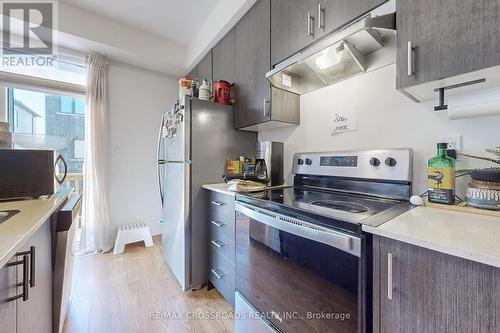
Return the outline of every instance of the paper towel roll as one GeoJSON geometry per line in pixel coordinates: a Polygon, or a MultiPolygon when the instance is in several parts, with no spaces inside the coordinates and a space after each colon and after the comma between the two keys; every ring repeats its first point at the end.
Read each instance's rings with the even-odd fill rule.
{"type": "Polygon", "coordinates": [[[483,117],[487,116],[500,115],[500,101],[491,101],[493,102],[488,102],[476,104],[462,105],[458,105],[448,104],[448,116],[450,120],[478,117],[483,117]]]}

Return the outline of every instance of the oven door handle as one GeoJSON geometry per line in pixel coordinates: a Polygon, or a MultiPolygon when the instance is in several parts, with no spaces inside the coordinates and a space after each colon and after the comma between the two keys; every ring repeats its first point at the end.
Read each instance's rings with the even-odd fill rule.
{"type": "Polygon", "coordinates": [[[361,238],[353,236],[349,234],[323,227],[304,221],[259,208],[254,207],[238,202],[235,204],[235,210],[244,215],[266,225],[286,232],[331,246],[359,257],[361,256],[361,238]]]}

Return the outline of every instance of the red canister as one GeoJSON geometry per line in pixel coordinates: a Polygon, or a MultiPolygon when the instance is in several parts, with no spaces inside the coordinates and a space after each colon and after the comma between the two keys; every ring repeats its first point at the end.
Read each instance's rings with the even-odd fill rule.
{"type": "Polygon", "coordinates": [[[229,82],[221,80],[217,81],[213,81],[213,86],[214,102],[222,104],[231,105],[231,86],[232,86],[229,82]]]}

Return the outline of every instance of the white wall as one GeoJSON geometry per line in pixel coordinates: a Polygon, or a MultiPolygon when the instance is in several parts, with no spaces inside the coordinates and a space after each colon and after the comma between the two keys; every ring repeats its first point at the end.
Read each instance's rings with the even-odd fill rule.
{"type": "Polygon", "coordinates": [[[110,193],[111,219],[113,223],[117,225],[143,221],[150,226],[154,234],[160,233],[158,222],[161,216],[161,209],[157,189],[156,166],[156,149],[158,130],[161,114],[167,111],[174,102],[177,96],[178,90],[177,80],[172,77],[120,63],[111,63],[109,67],[109,98],[111,155],[110,178],[110,193]]]}
{"type": "MultiPolygon", "coordinates": [[[[395,64],[384,68],[301,96],[301,122],[300,126],[267,131],[259,133],[259,139],[285,142],[285,171],[287,182],[293,184],[293,178],[290,172],[293,153],[303,151],[318,151],[407,147],[414,148],[414,193],[422,194],[426,189],[427,159],[435,155],[436,140],[439,136],[458,133],[462,135],[462,152],[481,152],[482,149],[494,146],[500,146],[500,116],[459,120],[448,120],[446,112],[438,113],[432,110],[433,103],[415,103],[395,90],[395,64]],[[346,108],[356,108],[358,117],[358,131],[331,136],[333,114],[346,108]]],[[[465,159],[457,161],[457,167],[482,164],[465,159]]],[[[465,180],[456,184],[462,189],[457,193],[462,194],[465,180]]]]}

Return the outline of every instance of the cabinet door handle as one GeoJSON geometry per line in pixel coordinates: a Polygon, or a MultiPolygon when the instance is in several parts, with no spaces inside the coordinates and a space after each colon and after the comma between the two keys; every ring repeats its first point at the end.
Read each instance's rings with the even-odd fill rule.
{"type": "Polygon", "coordinates": [[[394,299],[393,298],[393,257],[392,253],[388,253],[387,256],[387,282],[387,298],[390,300],[394,299]]]}
{"type": "Polygon", "coordinates": [[[217,247],[220,248],[222,248],[224,245],[222,242],[213,240],[210,242],[217,247]]]}
{"type": "Polygon", "coordinates": [[[308,12],[307,21],[307,26],[308,24],[307,31],[307,36],[315,37],[314,36],[314,16],[312,16],[310,12],[308,12]]]}
{"type": "Polygon", "coordinates": [[[219,279],[222,279],[224,275],[223,273],[218,273],[216,270],[212,269],[211,268],[211,272],[219,279]]]}
{"type": "Polygon", "coordinates": [[[268,106],[270,102],[268,99],[264,98],[263,101],[263,110],[264,116],[269,116],[268,107],[268,106]]]}
{"type": "Polygon", "coordinates": [[[318,5],[318,29],[325,31],[324,16],[325,12],[325,8],[322,7],[320,2],[318,5]]]}
{"type": "Polygon", "coordinates": [[[213,221],[212,219],[211,223],[220,228],[224,226],[224,224],[220,223],[221,222],[213,221]]]}
{"type": "Polygon", "coordinates": [[[23,259],[18,261],[12,262],[7,264],[8,267],[22,265],[23,267],[23,282],[18,285],[22,286],[23,290],[21,294],[6,299],[7,302],[13,301],[22,298],[24,302],[25,300],[26,302],[29,298],[29,270],[30,266],[29,259],[29,255],[24,253],[23,258],[23,259]]]}
{"type": "Polygon", "coordinates": [[[29,283],[31,288],[35,287],[35,271],[36,273],[35,264],[36,260],[35,253],[35,246],[31,246],[30,249],[30,274],[29,283]]]}
{"type": "Polygon", "coordinates": [[[224,203],[217,201],[211,201],[212,204],[216,206],[220,206],[219,207],[224,205],[224,203]]]}
{"type": "Polygon", "coordinates": [[[29,251],[27,251],[19,252],[15,255],[20,256],[28,255],[30,259],[29,281],[30,287],[31,288],[35,287],[35,270],[36,272],[35,265],[36,260],[35,253],[35,246],[31,246],[29,251]]]}
{"type": "Polygon", "coordinates": [[[408,41],[407,46],[407,74],[408,76],[412,76],[414,73],[414,69],[413,56],[414,48],[411,41],[408,41]]]}

